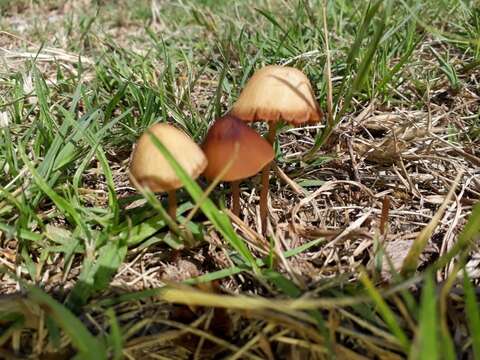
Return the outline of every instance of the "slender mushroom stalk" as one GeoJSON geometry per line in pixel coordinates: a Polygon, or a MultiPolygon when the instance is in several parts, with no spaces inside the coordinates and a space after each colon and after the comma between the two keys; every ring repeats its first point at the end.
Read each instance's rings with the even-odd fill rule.
{"type": "Polygon", "coordinates": [[[172,190],[168,191],[168,213],[171,218],[176,219],[177,203],[176,194],[176,190],[172,190]]]}
{"type": "MultiPolygon", "coordinates": [[[[261,230],[264,235],[265,234],[267,225],[268,205],[269,183],[269,178],[272,162],[270,162],[262,169],[261,181],[260,204],[260,208],[261,230]]],[[[275,124],[270,124],[267,139],[269,143],[273,146],[275,141],[276,129],[275,124]]]]}
{"type": "Polygon", "coordinates": [[[240,213],[240,205],[239,201],[240,193],[239,180],[255,175],[263,168],[272,161],[274,154],[272,146],[256,132],[237,118],[228,115],[219,119],[211,126],[203,143],[202,148],[208,160],[208,165],[203,175],[208,179],[212,180],[218,177],[222,180],[231,182],[232,196],[232,211],[237,217],[240,213]]]}
{"type": "Polygon", "coordinates": [[[267,139],[269,143],[273,146],[275,141],[276,135],[276,128],[275,124],[271,124],[269,127],[269,129],[267,139]]]}
{"type": "MultiPolygon", "coordinates": [[[[307,123],[314,123],[320,121],[323,115],[315,99],[311,85],[308,79],[301,71],[291,67],[285,67],[272,65],[262,68],[255,72],[246,85],[232,109],[231,114],[244,121],[265,121],[270,123],[267,140],[272,144],[275,142],[276,122],[283,121],[292,125],[301,125],[307,123]]],[[[270,164],[264,168],[262,175],[262,187],[260,197],[260,209],[262,229],[263,234],[266,234],[268,189],[270,164]]]]}
{"type": "MultiPolygon", "coordinates": [[[[131,158],[130,167],[130,174],[132,183],[136,187],[147,187],[154,192],[168,192],[168,214],[174,221],[176,218],[177,201],[176,198],[176,189],[182,187],[182,183],[169,163],[152,141],[149,134],[146,131],[139,139],[131,158]]],[[[188,174],[195,179],[203,172],[207,165],[207,160],[204,154],[197,144],[187,135],[180,130],[172,126],[165,124],[155,124],[149,130],[169,151],[188,174]]]]}
{"type": "Polygon", "coordinates": [[[237,180],[231,182],[232,202],[232,213],[238,217],[240,213],[240,182],[241,181],[237,180]]]}

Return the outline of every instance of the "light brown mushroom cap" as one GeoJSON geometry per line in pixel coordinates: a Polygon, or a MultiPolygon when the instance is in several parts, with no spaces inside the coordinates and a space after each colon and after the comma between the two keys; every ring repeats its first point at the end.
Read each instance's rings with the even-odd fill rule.
{"type": "Polygon", "coordinates": [[[231,165],[227,172],[220,179],[224,181],[233,181],[243,179],[255,175],[267,164],[273,160],[274,156],[274,152],[272,146],[256,132],[251,128],[240,120],[230,115],[226,115],[218,120],[211,126],[203,143],[202,148],[208,160],[208,165],[205,170],[204,175],[207,179],[215,179],[225,168],[229,162],[233,158],[231,165]]]}
{"type": "MultiPolygon", "coordinates": [[[[146,131],[139,139],[132,155],[130,166],[130,177],[134,177],[138,184],[143,187],[148,186],[152,192],[164,192],[176,189],[182,187],[182,183],[169,163],[152,141],[148,133],[146,131]]],[[[203,171],[207,165],[207,160],[203,152],[197,144],[187,135],[182,131],[170,125],[164,124],[156,124],[148,129],[152,134],[156,136],[188,174],[194,179],[198,177],[203,171]]]]}
{"type": "Polygon", "coordinates": [[[271,65],[260,69],[250,78],[235,104],[233,105],[232,114],[244,121],[259,121],[276,122],[282,120],[294,125],[299,125],[305,123],[314,123],[320,121],[323,116],[320,107],[315,99],[312,87],[310,82],[303,72],[295,68],[271,65]]]}

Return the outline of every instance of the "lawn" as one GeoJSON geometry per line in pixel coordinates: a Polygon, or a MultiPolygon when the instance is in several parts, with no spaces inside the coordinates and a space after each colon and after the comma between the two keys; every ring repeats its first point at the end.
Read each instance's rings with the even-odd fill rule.
{"type": "MultiPolygon", "coordinates": [[[[480,3],[467,0],[75,0],[0,0],[0,359],[124,359],[480,359],[480,3]],[[318,124],[303,126],[278,125],[275,145],[275,166],[271,169],[268,225],[263,236],[259,207],[260,175],[241,181],[240,216],[232,215],[229,183],[212,185],[202,177],[193,181],[157,141],[156,146],[169,160],[185,187],[177,192],[177,221],[166,218],[167,196],[137,191],[129,179],[130,156],[137,139],[152,125],[160,122],[177,126],[200,144],[214,120],[228,112],[255,71],[272,63],[301,69],[309,78],[325,118],[318,124]]],[[[251,124],[263,136],[268,132],[265,124],[251,124]]]]}

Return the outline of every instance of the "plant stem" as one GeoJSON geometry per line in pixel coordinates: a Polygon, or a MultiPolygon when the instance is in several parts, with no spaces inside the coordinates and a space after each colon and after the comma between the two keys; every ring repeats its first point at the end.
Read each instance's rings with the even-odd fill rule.
{"type": "Polygon", "coordinates": [[[240,213],[240,180],[236,180],[238,181],[233,181],[231,182],[232,202],[232,213],[238,217],[240,213]]]}
{"type": "MultiPolygon", "coordinates": [[[[267,220],[268,209],[267,206],[268,202],[269,184],[269,176],[271,165],[269,162],[262,170],[262,179],[261,177],[262,186],[260,196],[260,208],[261,228],[262,234],[266,234],[267,220]]],[[[276,124],[269,124],[269,130],[267,139],[269,143],[273,145],[275,141],[276,131],[276,124]]]]}
{"type": "Polygon", "coordinates": [[[176,221],[177,202],[176,197],[176,190],[170,190],[172,191],[168,191],[168,213],[171,218],[175,221],[176,221]]]}

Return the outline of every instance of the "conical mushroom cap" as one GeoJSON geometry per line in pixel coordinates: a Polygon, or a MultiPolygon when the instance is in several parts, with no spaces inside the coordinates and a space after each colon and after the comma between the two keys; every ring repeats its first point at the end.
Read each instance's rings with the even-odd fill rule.
{"type": "Polygon", "coordinates": [[[233,105],[232,114],[244,121],[261,121],[274,122],[282,120],[295,125],[299,125],[305,123],[314,123],[320,121],[323,116],[318,104],[315,99],[310,82],[303,72],[295,68],[272,65],[261,68],[255,72],[246,85],[235,104],[233,105]]]}
{"type": "MultiPolygon", "coordinates": [[[[171,166],[152,141],[148,133],[146,131],[139,139],[131,158],[130,169],[130,176],[135,178],[140,186],[147,186],[154,192],[163,192],[173,190],[181,187],[182,183],[171,166]]],[[[182,131],[172,126],[165,124],[156,124],[148,129],[169,151],[176,160],[193,179],[197,178],[203,171],[207,165],[207,160],[204,154],[198,145],[187,135],[182,131]]]]}
{"type": "Polygon", "coordinates": [[[272,146],[256,132],[240,120],[232,116],[228,115],[219,119],[211,126],[203,143],[202,148],[208,160],[208,165],[205,170],[204,175],[207,179],[215,179],[225,168],[233,157],[233,161],[227,172],[220,179],[224,181],[233,181],[243,179],[255,175],[266,165],[274,159],[274,152],[272,146]]]}

